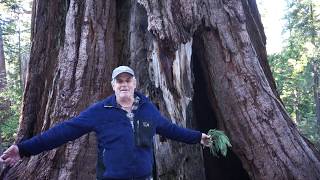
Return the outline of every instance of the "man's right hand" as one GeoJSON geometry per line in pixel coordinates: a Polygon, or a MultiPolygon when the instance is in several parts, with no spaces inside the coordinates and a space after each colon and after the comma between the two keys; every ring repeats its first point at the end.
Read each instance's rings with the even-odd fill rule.
{"type": "Polygon", "coordinates": [[[2,162],[10,166],[12,166],[21,159],[19,152],[19,149],[17,145],[11,145],[0,157],[0,162],[2,162]]]}

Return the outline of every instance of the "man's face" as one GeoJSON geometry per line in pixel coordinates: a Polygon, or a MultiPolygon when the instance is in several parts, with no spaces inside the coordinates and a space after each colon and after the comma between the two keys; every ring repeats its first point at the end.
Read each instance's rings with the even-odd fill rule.
{"type": "Polygon", "coordinates": [[[136,81],[134,77],[133,79],[133,76],[127,73],[121,73],[114,79],[116,79],[114,83],[112,85],[114,91],[117,98],[128,98],[133,97],[135,88],[136,88],[136,81]]]}

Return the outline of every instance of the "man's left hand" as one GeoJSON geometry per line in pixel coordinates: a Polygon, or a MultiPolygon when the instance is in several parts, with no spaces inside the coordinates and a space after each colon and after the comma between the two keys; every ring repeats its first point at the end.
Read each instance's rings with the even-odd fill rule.
{"type": "Polygon", "coordinates": [[[212,144],[210,143],[211,141],[211,136],[210,136],[206,134],[202,133],[202,135],[200,143],[205,146],[208,147],[212,144]]]}

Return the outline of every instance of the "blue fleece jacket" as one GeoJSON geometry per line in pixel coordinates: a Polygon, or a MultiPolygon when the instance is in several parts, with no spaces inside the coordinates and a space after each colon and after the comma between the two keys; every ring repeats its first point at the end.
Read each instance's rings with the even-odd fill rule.
{"type": "Polygon", "coordinates": [[[201,132],[180,127],[172,123],[162,116],[153,104],[143,95],[136,92],[135,96],[139,96],[140,100],[137,109],[133,111],[134,115],[134,123],[130,123],[130,119],[127,116],[127,112],[117,106],[115,94],[101,101],[94,104],[82,112],[78,116],[58,124],[39,135],[18,144],[19,150],[22,155],[35,155],[45,151],[53,149],[69,141],[75,140],[83,135],[92,131],[96,132],[98,142],[99,152],[102,152],[103,162],[106,168],[103,174],[103,178],[116,178],[125,179],[148,176],[152,174],[153,156],[152,147],[153,137],[156,133],[173,140],[179,141],[191,144],[199,143],[201,139],[201,132]]]}

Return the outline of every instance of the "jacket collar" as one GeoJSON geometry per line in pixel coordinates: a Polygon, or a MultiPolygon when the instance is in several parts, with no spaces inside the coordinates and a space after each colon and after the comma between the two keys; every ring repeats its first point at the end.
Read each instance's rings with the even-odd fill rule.
{"type": "MultiPolygon", "coordinates": [[[[111,107],[115,108],[118,107],[116,100],[116,98],[115,94],[113,94],[107,98],[103,101],[103,104],[105,108],[113,108],[111,107]]],[[[134,96],[136,97],[137,95],[140,99],[139,106],[143,105],[142,104],[147,102],[148,101],[147,97],[145,97],[142,93],[135,91],[134,96]]]]}

